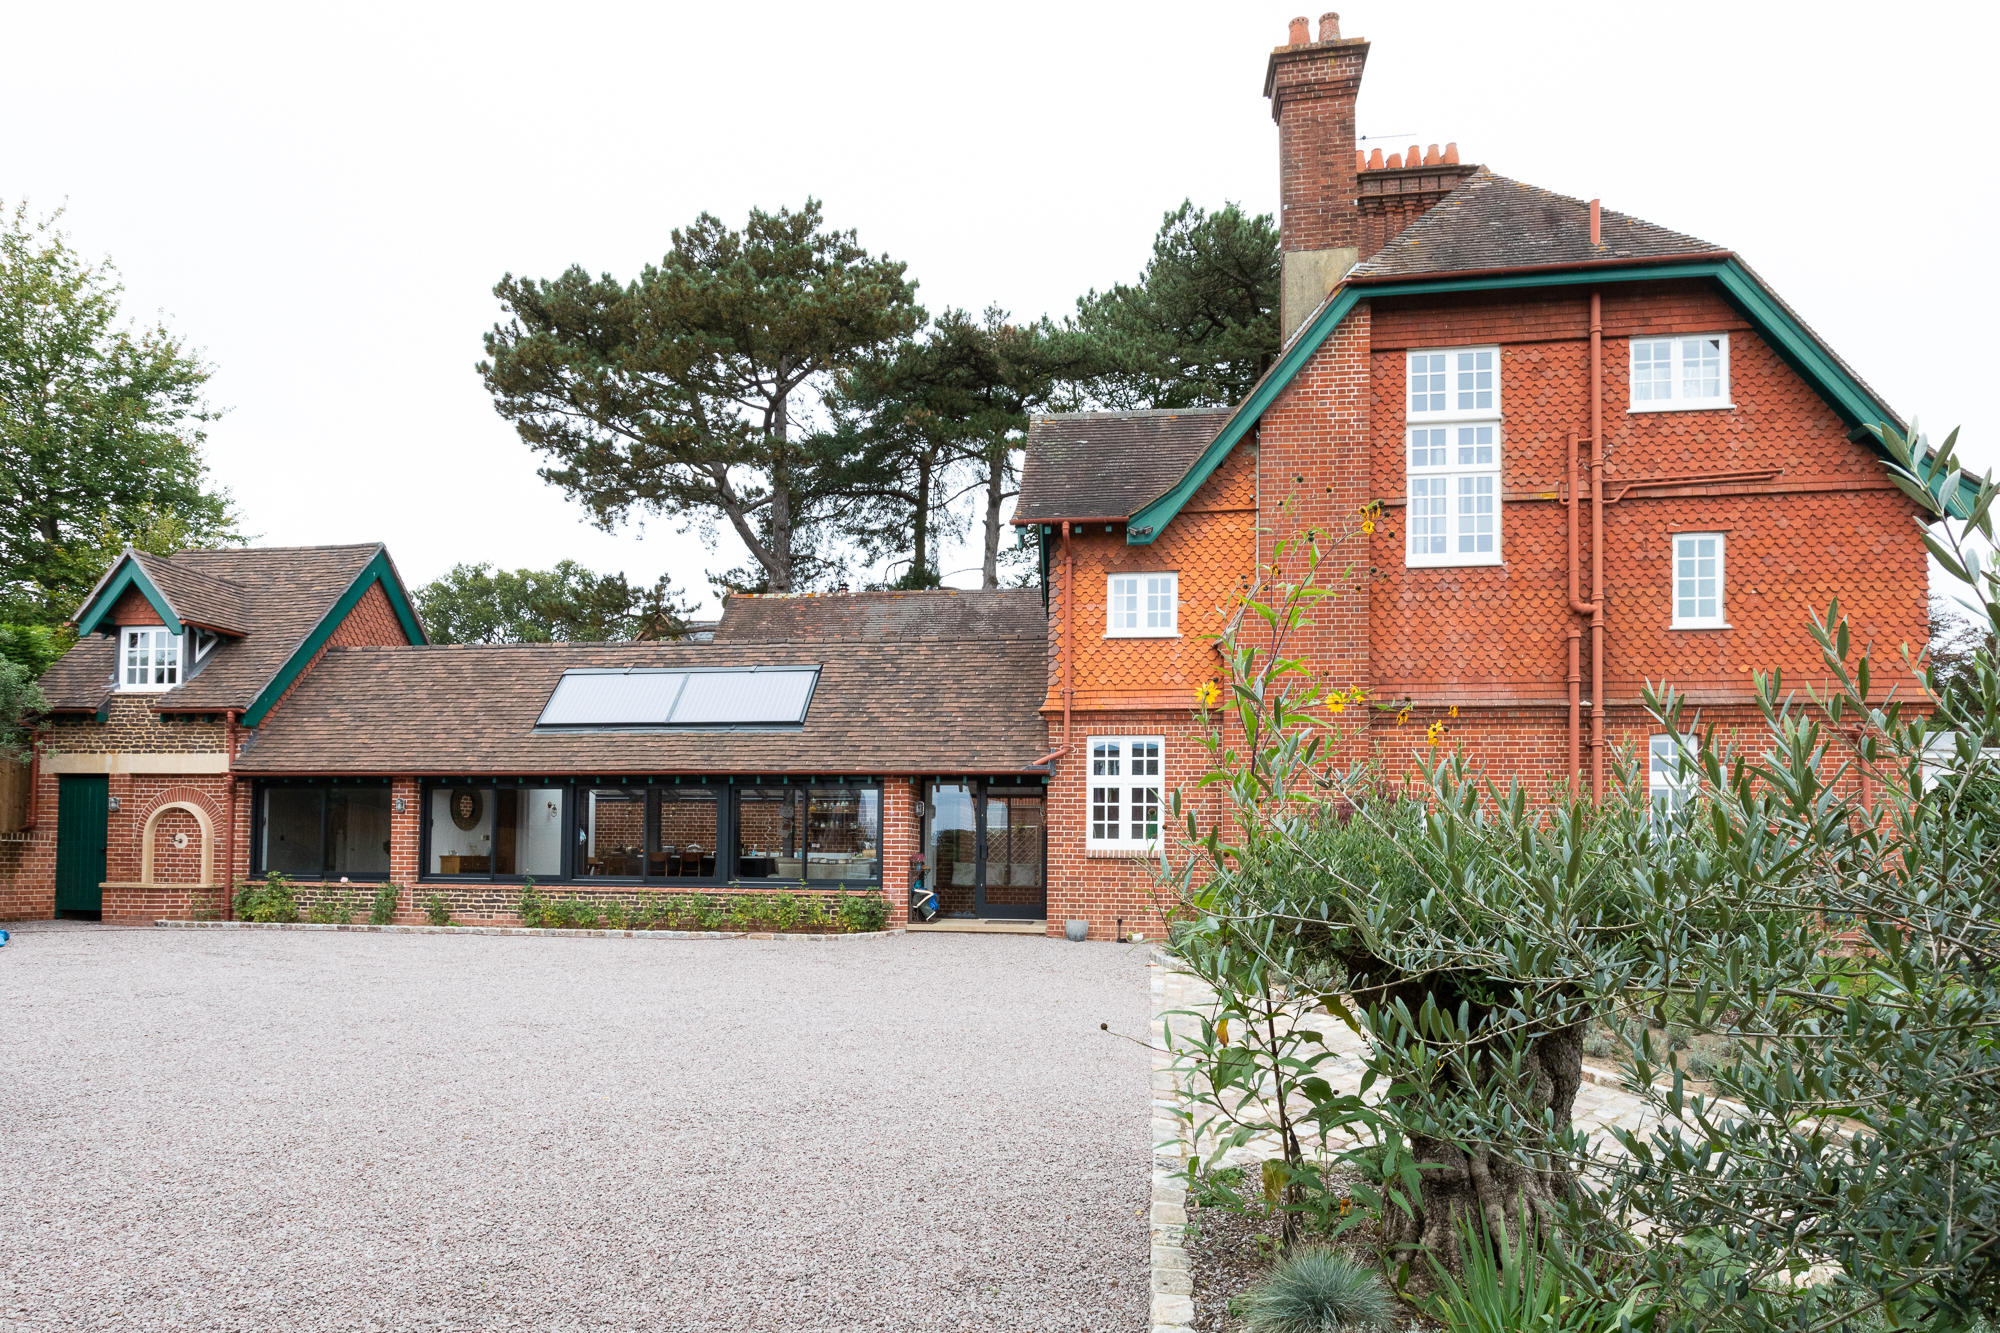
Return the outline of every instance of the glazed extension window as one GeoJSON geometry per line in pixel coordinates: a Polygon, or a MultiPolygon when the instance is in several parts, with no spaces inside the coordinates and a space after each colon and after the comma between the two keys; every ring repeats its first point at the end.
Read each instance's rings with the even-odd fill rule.
{"type": "Polygon", "coordinates": [[[869,884],[880,880],[880,788],[857,786],[746,788],[735,791],[735,878],[744,881],[764,881],[869,884]]]}
{"type": "Polygon", "coordinates": [[[1087,740],[1088,759],[1086,849],[1146,851],[1158,844],[1162,811],[1162,765],[1163,737],[1092,737],[1087,740]]]}
{"type": "Polygon", "coordinates": [[[1677,533],[1672,535],[1673,551],[1673,612],[1672,627],[1698,629],[1729,628],[1725,612],[1725,537],[1719,533],[1677,533]]]}
{"type": "Polygon", "coordinates": [[[257,796],[256,874],[280,873],[295,879],[341,878],[384,879],[390,871],[391,792],[384,786],[264,786],[257,796]]]}
{"type": "Polygon", "coordinates": [[[1107,637],[1167,637],[1177,635],[1177,573],[1110,574],[1107,583],[1107,637]]]}
{"type": "Polygon", "coordinates": [[[1631,345],[1630,411],[1729,407],[1728,335],[1718,334],[1633,341],[1631,345]]]}
{"type": "Polygon", "coordinates": [[[1499,349],[1490,347],[1410,352],[1406,420],[1407,531],[1406,562],[1414,567],[1496,564],[1501,560],[1501,473],[1502,427],[1500,418],[1499,349]]]}

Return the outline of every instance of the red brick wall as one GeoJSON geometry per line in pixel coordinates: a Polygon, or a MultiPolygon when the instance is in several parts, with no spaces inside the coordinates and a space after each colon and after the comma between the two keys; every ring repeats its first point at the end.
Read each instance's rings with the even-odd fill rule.
{"type": "Polygon", "coordinates": [[[1295,48],[1275,53],[1271,111],[1279,129],[1282,247],[1289,252],[1355,246],[1358,233],[1355,104],[1368,50],[1367,42],[1351,39],[1344,43],[1295,48]]]}

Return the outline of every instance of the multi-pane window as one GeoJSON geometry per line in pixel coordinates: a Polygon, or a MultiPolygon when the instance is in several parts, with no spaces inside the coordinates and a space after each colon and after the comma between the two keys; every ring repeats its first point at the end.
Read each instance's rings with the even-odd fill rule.
{"type": "Polygon", "coordinates": [[[259,790],[254,870],[305,879],[348,878],[386,878],[390,871],[391,793],[388,785],[351,787],[271,786],[259,790]]]}
{"type": "Polygon", "coordinates": [[[1088,740],[1089,770],[1087,782],[1089,811],[1086,845],[1090,848],[1144,850],[1158,843],[1161,820],[1163,739],[1159,737],[1101,737],[1088,740]]]}
{"type": "Polygon", "coordinates": [[[121,630],[122,656],[121,684],[124,689],[139,690],[170,689],[180,684],[181,656],[181,639],[164,628],[125,628],[121,630]]]}
{"type": "Polygon", "coordinates": [[[1500,562],[1501,479],[1501,435],[1498,348],[1411,352],[1408,357],[1409,395],[1406,436],[1407,508],[1407,562],[1413,565],[1458,565],[1500,562]]]}
{"type": "Polygon", "coordinates": [[[1669,814],[1683,807],[1686,802],[1686,787],[1682,780],[1681,756],[1673,735],[1661,733],[1649,737],[1648,791],[1651,807],[1656,813],[1669,814]]]}
{"type": "Polygon", "coordinates": [[[1673,535],[1673,628],[1727,628],[1724,593],[1725,540],[1721,533],[1678,533],[1673,535]]]}
{"type": "Polygon", "coordinates": [[[1177,574],[1170,573],[1116,574],[1109,576],[1107,586],[1107,635],[1114,637],[1172,636],[1177,634],[1177,574]]]}
{"type": "Polygon", "coordinates": [[[1729,406],[1727,336],[1719,334],[1632,341],[1631,348],[1631,411],[1672,408],[1729,406]]]}

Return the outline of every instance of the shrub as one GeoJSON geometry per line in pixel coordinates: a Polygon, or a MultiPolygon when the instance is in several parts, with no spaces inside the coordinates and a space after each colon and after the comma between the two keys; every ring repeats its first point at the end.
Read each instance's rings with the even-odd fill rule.
{"type": "Polygon", "coordinates": [[[535,880],[531,877],[525,879],[517,901],[517,913],[526,928],[540,928],[549,912],[549,904],[538,892],[535,880]]]}
{"type": "Polygon", "coordinates": [[[613,898],[604,902],[603,913],[605,928],[616,931],[627,929],[628,914],[626,905],[621,899],[613,898]]]}
{"type": "Polygon", "coordinates": [[[772,900],[770,913],[773,926],[780,931],[789,931],[796,928],[801,917],[802,909],[797,894],[787,892],[776,895],[772,900]]]}
{"type": "MultiPolygon", "coordinates": [[[[1395,1301],[1379,1277],[1347,1256],[1324,1246],[1308,1245],[1291,1248],[1237,1304],[1249,1333],[1321,1333],[1387,1326],[1395,1312],[1395,1301]]],[[[1498,1326],[1509,1330],[1542,1326],[1524,1324],[1498,1326]]]]}
{"type": "Polygon", "coordinates": [[[888,918],[887,902],[880,893],[871,891],[843,895],[838,911],[841,923],[846,930],[857,933],[879,931],[886,926],[888,918]]]}
{"type": "MultiPolygon", "coordinates": [[[[1651,1329],[1659,1306],[1639,1303],[1652,1289],[1644,1285],[1630,1291],[1623,1304],[1615,1304],[1572,1290],[1558,1264],[1547,1256],[1533,1239],[1524,1240],[1509,1253],[1505,1235],[1493,1242],[1482,1221],[1476,1230],[1469,1219],[1461,1216],[1458,1228],[1462,1278],[1453,1275],[1435,1256],[1425,1253],[1437,1285],[1424,1310],[1449,1333],[1513,1333],[1517,1330],[1545,1329],[1571,1333],[1619,1333],[1620,1328],[1651,1329]]],[[[1532,1239],[1536,1229],[1523,1217],[1519,1234],[1532,1239]]]]}
{"type": "Polygon", "coordinates": [[[757,897],[749,895],[740,895],[730,899],[729,910],[729,925],[740,931],[747,931],[757,922],[760,912],[760,904],[757,897]]]}
{"type": "Polygon", "coordinates": [[[370,923],[376,925],[385,925],[392,924],[400,903],[401,886],[393,883],[386,883],[379,888],[374,895],[370,913],[370,923]]]}
{"type": "Polygon", "coordinates": [[[426,916],[429,923],[434,926],[448,926],[453,924],[449,904],[442,892],[433,892],[426,903],[426,916]]]}
{"type": "Polygon", "coordinates": [[[691,914],[698,929],[711,931],[719,928],[724,918],[724,905],[705,894],[697,894],[692,897],[691,914]]]}
{"type": "Polygon", "coordinates": [[[270,872],[263,881],[246,883],[239,887],[235,908],[237,919],[262,923],[292,923],[299,919],[291,884],[279,872],[270,872]]]}
{"type": "Polygon", "coordinates": [[[817,932],[826,930],[833,922],[834,916],[828,909],[828,900],[823,896],[813,896],[810,900],[809,907],[806,914],[805,923],[810,930],[817,932]]]}

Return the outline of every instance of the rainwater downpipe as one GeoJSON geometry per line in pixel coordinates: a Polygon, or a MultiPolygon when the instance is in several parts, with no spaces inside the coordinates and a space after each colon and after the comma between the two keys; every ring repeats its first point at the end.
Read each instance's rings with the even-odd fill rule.
{"type": "Polygon", "coordinates": [[[1064,560],[1063,593],[1062,683],[1064,712],[1063,733],[1063,748],[1066,753],[1072,745],[1071,722],[1073,691],[1071,671],[1072,647],[1075,632],[1076,610],[1074,599],[1074,562],[1071,538],[1073,525],[1066,519],[1063,524],[1063,556],[1064,560]]]}
{"type": "Polygon", "coordinates": [[[224,851],[220,893],[221,901],[220,920],[230,920],[233,907],[231,888],[233,884],[236,823],[237,782],[233,769],[236,746],[235,735],[239,711],[232,709],[225,713],[225,769],[226,781],[224,851]]]}
{"type": "Polygon", "coordinates": [[[1603,794],[1605,696],[1604,692],[1605,584],[1603,557],[1604,533],[1603,492],[1604,449],[1602,419],[1602,339],[1601,292],[1594,289],[1591,294],[1590,350],[1592,455],[1591,460],[1592,509],[1592,600],[1591,604],[1592,700],[1591,713],[1592,801],[1601,805],[1603,794]]]}

